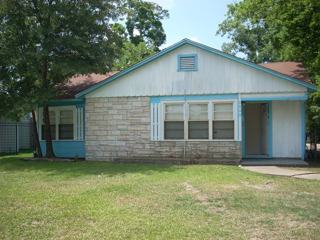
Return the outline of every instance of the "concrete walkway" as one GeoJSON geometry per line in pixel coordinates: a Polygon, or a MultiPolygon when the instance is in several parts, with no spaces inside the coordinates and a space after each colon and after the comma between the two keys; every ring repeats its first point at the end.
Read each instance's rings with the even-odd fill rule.
{"type": "Polygon", "coordinates": [[[281,167],[273,166],[241,166],[241,168],[251,171],[265,174],[283,176],[293,177],[297,178],[308,179],[320,180],[320,173],[315,173],[307,170],[301,170],[289,169],[281,167]]]}

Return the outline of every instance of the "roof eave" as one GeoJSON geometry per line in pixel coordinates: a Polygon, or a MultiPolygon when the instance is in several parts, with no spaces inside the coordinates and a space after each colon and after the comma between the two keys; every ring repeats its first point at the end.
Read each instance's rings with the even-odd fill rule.
{"type": "Polygon", "coordinates": [[[259,65],[229,54],[223,52],[205,45],[197,42],[195,42],[189,39],[184,39],[179,42],[174,44],[151,56],[146,58],[143,60],[133,65],[128,68],[123,70],[112,76],[89,88],[82,91],[75,95],[76,98],[82,98],[86,95],[107,84],[115,80],[148,63],[153,61],[166,54],[186,44],[189,44],[193,46],[218,55],[245,65],[255,69],[272,75],[281,79],[286,80],[301,86],[305,87],[312,92],[317,91],[317,87],[313,84],[305,82],[299,80],[280,73],[259,65]]]}

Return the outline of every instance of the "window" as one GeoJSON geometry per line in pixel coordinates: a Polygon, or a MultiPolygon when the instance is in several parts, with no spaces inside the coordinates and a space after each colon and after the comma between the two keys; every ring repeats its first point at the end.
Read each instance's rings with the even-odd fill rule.
{"type": "Polygon", "coordinates": [[[166,104],[165,107],[165,112],[164,133],[164,138],[167,139],[184,139],[184,105],[182,104],[166,104]]]}
{"type": "Polygon", "coordinates": [[[195,54],[190,54],[186,55],[178,55],[178,71],[197,71],[197,55],[195,54]]]}
{"type": "Polygon", "coordinates": [[[208,103],[195,104],[191,103],[193,104],[189,104],[189,111],[188,132],[188,139],[208,139],[209,137],[209,132],[208,111],[208,103]]]}
{"type": "Polygon", "coordinates": [[[213,139],[234,139],[234,129],[233,108],[233,103],[214,103],[213,108],[213,112],[212,135],[213,139]]]}
{"type": "Polygon", "coordinates": [[[68,139],[72,139],[74,138],[73,129],[73,111],[71,110],[61,110],[60,113],[59,133],[59,139],[64,140],[68,139]]]}
{"type": "Polygon", "coordinates": [[[238,116],[234,112],[234,101],[227,102],[225,101],[202,101],[204,100],[190,101],[184,102],[167,102],[162,105],[151,103],[152,110],[153,108],[163,109],[163,116],[159,117],[155,116],[151,117],[151,123],[153,127],[151,130],[151,139],[154,140],[202,140],[234,140],[236,132],[236,122],[233,116],[238,116]],[[158,121],[163,121],[162,123],[158,121]]]}
{"type": "MultiPolygon", "coordinates": [[[[70,107],[50,107],[49,115],[50,119],[50,124],[51,134],[52,140],[73,140],[75,136],[74,129],[75,120],[74,117],[74,109],[70,107]]],[[[42,117],[41,130],[41,139],[45,141],[45,127],[44,120],[42,117]]],[[[43,115],[42,111],[41,112],[43,115]]]]}
{"type": "MultiPolygon", "coordinates": [[[[49,111],[50,130],[51,132],[51,137],[54,141],[56,138],[56,126],[55,115],[55,111],[49,111]]],[[[47,139],[45,137],[45,132],[44,117],[42,120],[41,130],[42,136],[41,135],[42,140],[43,140],[47,139]]]]}

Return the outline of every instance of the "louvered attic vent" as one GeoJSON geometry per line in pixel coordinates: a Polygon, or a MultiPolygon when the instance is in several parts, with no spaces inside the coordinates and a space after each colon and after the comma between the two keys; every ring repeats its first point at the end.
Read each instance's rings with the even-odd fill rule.
{"type": "Polygon", "coordinates": [[[190,54],[186,55],[178,55],[178,71],[197,71],[197,55],[195,54],[190,54]]]}

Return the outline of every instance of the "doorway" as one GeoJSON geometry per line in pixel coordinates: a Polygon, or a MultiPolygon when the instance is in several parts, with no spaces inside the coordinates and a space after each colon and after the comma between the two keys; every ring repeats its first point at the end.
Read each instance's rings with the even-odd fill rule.
{"type": "Polygon", "coordinates": [[[269,107],[270,109],[269,103],[263,102],[245,102],[244,105],[244,153],[245,151],[244,158],[266,158],[270,157],[268,149],[269,149],[269,140],[268,142],[270,132],[269,129],[271,127],[269,123],[269,107]]]}

